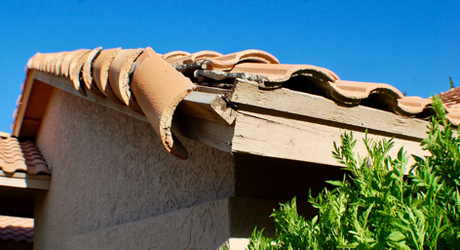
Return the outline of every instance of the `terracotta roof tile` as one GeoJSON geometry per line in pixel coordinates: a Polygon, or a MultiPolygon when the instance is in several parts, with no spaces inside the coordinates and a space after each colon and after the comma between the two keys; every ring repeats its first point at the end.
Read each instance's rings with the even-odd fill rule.
{"type": "Polygon", "coordinates": [[[84,83],[86,87],[86,89],[90,90],[92,93],[100,97],[105,97],[96,85],[93,79],[92,73],[93,61],[98,57],[102,50],[102,47],[99,47],[92,50],[92,51],[88,53],[85,61],[83,65],[83,69],[82,72],[84,83]]]}
{"type": "Polygon", "coordinates": [[[34,235],[34,220],[30,218],[24,218],[0,215],[0,240],[6,241],[25,242],[32,243],[34,235]]]}
{"type": "Polygon", "coordinates": [[[458,106],[456,105],[460,103],[460,87],[458,87],[449,90],[441,94],[441,97],[444,103],[447,107],[453,107],[458,106]]]}
{"type": "Polygon", "coordinates": [[[174,61],[175,60],[179,58],[188,57],[186,56],[192,55],[188,52],[180,51],[174,51],[167,53],[163,55],[162,54],[162,58],[168,62],[174,61]]]}
{"type": "Polygon", "coordinates": [[[211,51],[202,51],[191,54],[186,52],[178,51],[174,51],[176,52],[171,52],[161,56],[169,63],[178,71],[183,72],[192,70],[199,69],[205,60],[211,60],[211,59],[223,56],[222,54],[217,52],[211,51]]]}
{"type": "Polygon", "coordinates": [[[188,152],[177,139],[176,140],[171,131],[173,114],[178,104],[196,87],[189,78],[185,77],[177,71],[160,56],[150,48],[146,48],[136,61],[136,65],[131,84],[131,88],[147,118],[161,139],[166,149],[172,154],[182,159],[188,159],[188,152]]]}
{"type": "Polygon", "coordinates": [[[117,48],[115,49],[109,49],[101,51],[100,55],[95,59],[93,63],[92,70],[93,81],[96,85],[99,90],[109,99],[115,103],[122,104],[122,103],[115,94],[112,90],[109,81],[109,69],[112,62],[121,50],[121,48],[117,48]]]}
{"type": "Polygon", "coordinates": [[[139,48],[137,49],[129,49],[121,50],[114,59],[111,64],[109,70],[109,83],[113,92],[118,99],[123,103],[139,114],[144,115],[142,110],[131,94],[130,86],[131,76],[134,70],[135,62],[144,49],[139,48]]]}
{"type": "Polygon", "coordinates": [[[447,117],[449,121],[456,125],[460,125],[460,87],[456,87],[458,88],[451,89],[441,94],[441,99],[442,97],[443,102],[446,106],[447,113],[447,117]]]}
{"type": "Polygon", "coordinates": [[[247,50],[238,52],[213,58],[203,64],[203,69],[210,70],[231,70],[235,65],[244,61],[261,63],[274,64],[279,64],[279,60],[272,55],[264,51],[256,50],[247,50]]]}
{"type": "Polygon", "coordinates": [[[239,63],[233,67],[230,71],[212,70],[200,70],[195,73],[218,80],[222,80],[226,78],[242,78],[257,81],[261,83],[261,87],[266,88],[274,88],[281,87],[282,83],[288,80],[293,76],[302,75],[311,77],[323,82],[326,81],[333,81],[341,79],[334,73],[327,69],[310,65],[300,65],[278,64],[245,63],[239,63]]]}
{"type": "Polygon", "coordinates": [[[4,172],[8,173],[12,173],[18,171],[23,171],[29,174],[36,174],[41,173],[50,174],[48,166],[40,151],[37,146],[33,142],[29,141],[21,142],[16,138],[12,137],[7,138],[5,137],[0,137],[0,168],[4,172]]]}

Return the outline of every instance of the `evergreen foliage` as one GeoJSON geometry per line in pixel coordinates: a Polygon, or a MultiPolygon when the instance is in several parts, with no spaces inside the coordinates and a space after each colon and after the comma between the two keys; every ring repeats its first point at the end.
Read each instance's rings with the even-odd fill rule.
{"type": "Polygon", "coordinates": [[[309,202],[318,209],[318,214],[312,220],[307,220],[297,214],[296,199],[281,205],[279,210],[274,210],[272,216],[276,225],[276,235],[274,239],[263,236],[263,230],[254,230],[248,249],[252,250],[275,249],[438,249],[460,249],[460,157],[459,136],[450,128],[440,97],[434,97],[435,116],[431,118],[428,128],[427,138],[422,141],[421,146],[430,153],[430,156],[422,157],[413,156],[416,162],[411,169],[406,169],[408,158],[402,148],[395,159],[387,154],[394,144],[393,140],[374,141],[366,137],[363,141],[369,156],[362,158],[353,152],[356,141],[351,133],[344,133],[341,138],[341,146],[334,144],[333,157],[345,166],[347,172],[342,181],[327,181],[335,187],[331,190],[325,189],[316,197],[310,196],[309,202]],[[410,174],[405,176],[408,170],[410,174]]]}

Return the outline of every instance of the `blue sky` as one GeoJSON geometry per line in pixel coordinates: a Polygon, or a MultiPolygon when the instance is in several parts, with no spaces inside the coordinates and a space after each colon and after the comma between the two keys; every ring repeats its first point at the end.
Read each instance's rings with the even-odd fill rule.
{"type": "Polygon", "coordinates": [[[151,47],[159,53],[181,50],[189,52],[212,50],[225,54],[248,49],[258,49],[266,51],[277,57],[281,63],[296,64],[311,64],[327,68],[335,72],[341,79],[388,83],[409,95],[427,97],[434,93],[445,92],[449,87],[448,76],[452,77],[455,85],[460,87],[460,2],[451,0],[437,1],[360,1],[356,0],[340,1],[300,0],[266,1],[200,1],[121,1],[70,0],[66,1],[3,1],[0,10],[0,69],[1,73],[0,88],[2,99],[0,103],[0,131],[11,132],[12,115],[25,76],[24,69],[28,59],[38,52],[46,53],[98,47],[110,48],[121,47],[126,48],[151,47]]]}

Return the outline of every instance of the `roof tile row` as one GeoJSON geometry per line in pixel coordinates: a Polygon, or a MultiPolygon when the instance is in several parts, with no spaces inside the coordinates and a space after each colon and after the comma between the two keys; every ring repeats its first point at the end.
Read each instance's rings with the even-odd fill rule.
{"type": "Polygon", "coordinates": [[[32,141],[21,142],[16,138],[12,137],[8,138],[0,137],[0,169],[7,173],[12,173],[17,171],[21,171],[25,172],[29,174],[36,174],[41,173],[50,174],[48,166],[40,151],[36,145],[32,141]]]}
{"type": "Polygon", "coordinates": [[[25,242],[32,243],[34,235],[34,220],[29,218],[24,218],[8,216],[4,216],[0,215],[0,240],[7,241],[25,242]]]}

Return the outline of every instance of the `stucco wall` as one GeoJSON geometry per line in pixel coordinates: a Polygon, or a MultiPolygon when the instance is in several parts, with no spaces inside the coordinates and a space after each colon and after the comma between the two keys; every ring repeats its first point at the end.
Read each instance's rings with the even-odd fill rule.
{"type": "MultiPolygon", "coordinates": [[[[56,89],[41,127],[37,142],[44,156],[52,168],[52,178],[50,190],[38,199],[35,214],[36,220],[35,249],[71,249],[70,241],[79,234],[80,239],[104,229],[151,218],[228,197],[234,195],[234,161],[231,155],[185,138],[180,138],[190,153],[190,158],[184,162],[167,153],[149,124],[56,89]]],[[[111,231],[111,238],[132,237],[139,234],[154,234],[154,231],[141,227],[133,227],[129,234],[124,230],[111,231]]],[[[146,237],[145,244],[151,246],[158,245],[156,237],[146,237]]],[[[201,218],[210,222],[199,221],[200,224],[217,223],[213,216],[201,218]]],[[[185,233],[182,237],[191,237],[185,233]]]]}

